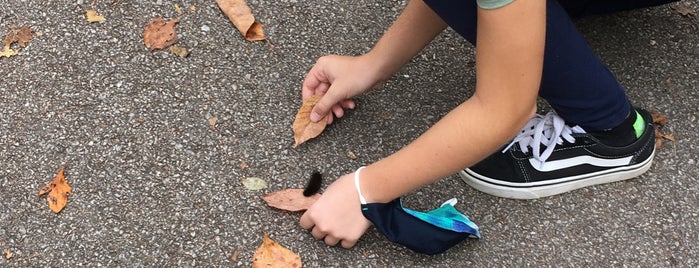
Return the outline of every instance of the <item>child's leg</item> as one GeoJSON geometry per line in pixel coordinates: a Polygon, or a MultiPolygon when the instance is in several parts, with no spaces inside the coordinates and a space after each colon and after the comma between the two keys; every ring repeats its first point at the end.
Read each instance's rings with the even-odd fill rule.
{"type": "MultiPolygon", "coordinates": [[[[512,198],[535,198],[558,194],[587,186],[623,180],[638,176],[650,168],[654,152],[654,139],[650,114],[642,110],[634,111],[617,80],[595,54],[575,28],[564,8],[555,0],[547,0],[547,11],[546,42],[543,71],[539,95],[548,101],[556,112],[533,118],[502,152],[497,152],[473,166],[459,172],[466,183],[481,191],[498,196],[512,198]]],[[[475,1],[424,0],[452,28],[472,43],[476,43],[476,21],[477,5],[475,1]]]]}
{"type": "MultiPolygon", "coordinates": [[[[576,124],[588,131],[601,131],[619,126],[630,113],[630,104],[616,78],[599,59],[588,45],[582,35],[578,33],[564,8],[556,0],[549,0],[547,4],[547,18],[546,43],[542,81],[539,95],[546,100],[560,116],[570,123],[576,124]]],[[[477,19],[476,15],[477,5],[475,0],[468,1],[424,0],[428,5],[453,29],[475,45],[477,19]]],[[[669,2],[673,0],[590,0],[586,1],[576,0],[560,0],[580,14],[601,13],[649,6],[669,2]]]]}

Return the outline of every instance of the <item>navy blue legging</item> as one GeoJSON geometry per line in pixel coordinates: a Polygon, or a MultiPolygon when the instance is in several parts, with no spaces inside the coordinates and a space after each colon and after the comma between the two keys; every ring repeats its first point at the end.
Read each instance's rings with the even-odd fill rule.
{"type": "MultiPolygon", "coordinates": [[[[587,131],[598,131],[610,129],[621,124],[629,113],[631,107],[623,89],[615,77],[599,59],[573,24],[569,15],[581,15],[605,13],[650,6],[677,1],[666,0],[547,0],[547,16],[544,64],[539,96],[546,100],[557,113],[568,122],[579,125],[587,131]]],[[[477,5],[475,0],[424,0],[451,28],[475,45],[476,41],[477,5]]]]}

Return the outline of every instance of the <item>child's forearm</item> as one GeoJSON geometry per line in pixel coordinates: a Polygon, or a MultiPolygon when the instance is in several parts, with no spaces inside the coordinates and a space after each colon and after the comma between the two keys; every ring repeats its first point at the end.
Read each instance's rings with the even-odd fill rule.
{"type": "Polygon", "coordinates": [[[534,112],[534,106],[528,111],[517,111],[509,110],[505,107],[485,107],[473,98],[456,108],[413,142],[399,151],[369,166],[360,174],[362,191],[369,202],[387,202],[408,192],[438,179],[452,174],[463,168],[474,164],[494,151],[515,135],[517,131],[529,119],[534,112]]]}
{"type": "Polygon", "coordinates": [[[495,10],[479,10],[478,34],[476,59],[477,79],[476,91],[470,99],[458,106],[412,143],[394,154],[367,167],[361,174],[361,189],[368,202],[387,202],[412,190],[474,164],[493,152],[514,136],[531,117],[535,113],[537,94],[541,78],[545,33],[545,1],[530,0],[532,1],[516,1],[505,7],[495,10]]]}
{"type": "Polygon", "coordinates": [[[421,0],[411,0],[398,18],[388,30],[384,34],[371,50],[365,56],[369,57],[381,74],[380,76],[385,80],[396,72],[422,49],[441,32],[447,27],[444,21],[438,16],[421,0]]]}

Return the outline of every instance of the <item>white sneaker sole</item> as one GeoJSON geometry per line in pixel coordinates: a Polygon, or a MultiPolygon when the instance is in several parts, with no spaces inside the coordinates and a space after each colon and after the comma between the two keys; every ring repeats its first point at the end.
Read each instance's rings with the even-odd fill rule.
{"type": "Polygon", "coordinates": [[[564,178],[542,182],[526,183],[514,183],[506,182],[482,176],[473,172],[469,169],[461,170],[459,174],[463,180],[470,186],[482,192],[495,196],[514,199],[535,199],[559,194],[585,187],[630,179],[639,176],[648,170],[651,166],[655,151],[654,149],[652,153],[644,162],[629,166],[625,166],[599,172],[564,178]],[[546,186],[541,184],[546,182],[546,186]]]}

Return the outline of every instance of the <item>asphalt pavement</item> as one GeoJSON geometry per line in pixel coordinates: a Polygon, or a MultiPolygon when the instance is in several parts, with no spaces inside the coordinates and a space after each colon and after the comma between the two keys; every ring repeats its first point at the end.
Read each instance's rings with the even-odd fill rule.
{"type": "MultiPolygon", "coordinates": [[[[327,54],[356,55],[367,51],[396,17],[407,1],[340,1],[254,0],[248,1],[271,43],[245,41],[213,1],[195,0],[137,0],[80,1],[0,0],[0,36],[14,27],[29,25],[34,32],[31,42],[14,57],[0,59],[0,245],[1,267],[250,267],[253,253],[262,241],[262,231],[300,255],[306,267],[482,267],[569,266],[699,267],[699,132],[699,14],[683,15],[670,5],[575,20],[581,32],[618,77],[634,104],[666,115],[670,120],[663,130],[677,138],[657,151],[652,169],[636,179],[582,189],[557,196],[527,201],[497,198],[472,190],[455,174],[405,196],[406,207],[426,211],[455,196],[461,201],[455,206],[480,226],[483,239],[469,240],[437,256],[425,256],[391,243],[372,227],[352,250],[326,246],[298,225],[299,214],[270,209],[259,197],[271,191],[303,186],[313,169],[325,174],[324,187],[339,176],[388,155],[401,148],[474,92],[473,47],[448,29],[382,88],[357,99],[359,108],[327,128],[320,136],[294,149],[291,124],[300,103],[300,83],[317,58],[327,54]],[[177,19],[178,44],[191,50],[184,60],[166,51],[148,51],[140,35],[150,19],[158,16],[177,19]],[[37,192],[64,164],[73,193],[61,214],[52,213],[37,192]],[[247,177],[260,177],[268,183],[268,189],[250,191],[240,182],[247,177]],[[86,9],[96,9],[107,21],[89,24],[84,18],[86,9]],[[174,3],[184,11],[178,15],[174,3]]],[[[699,1],[684,1],[678,3],[699,12],[699,1]]]]}

